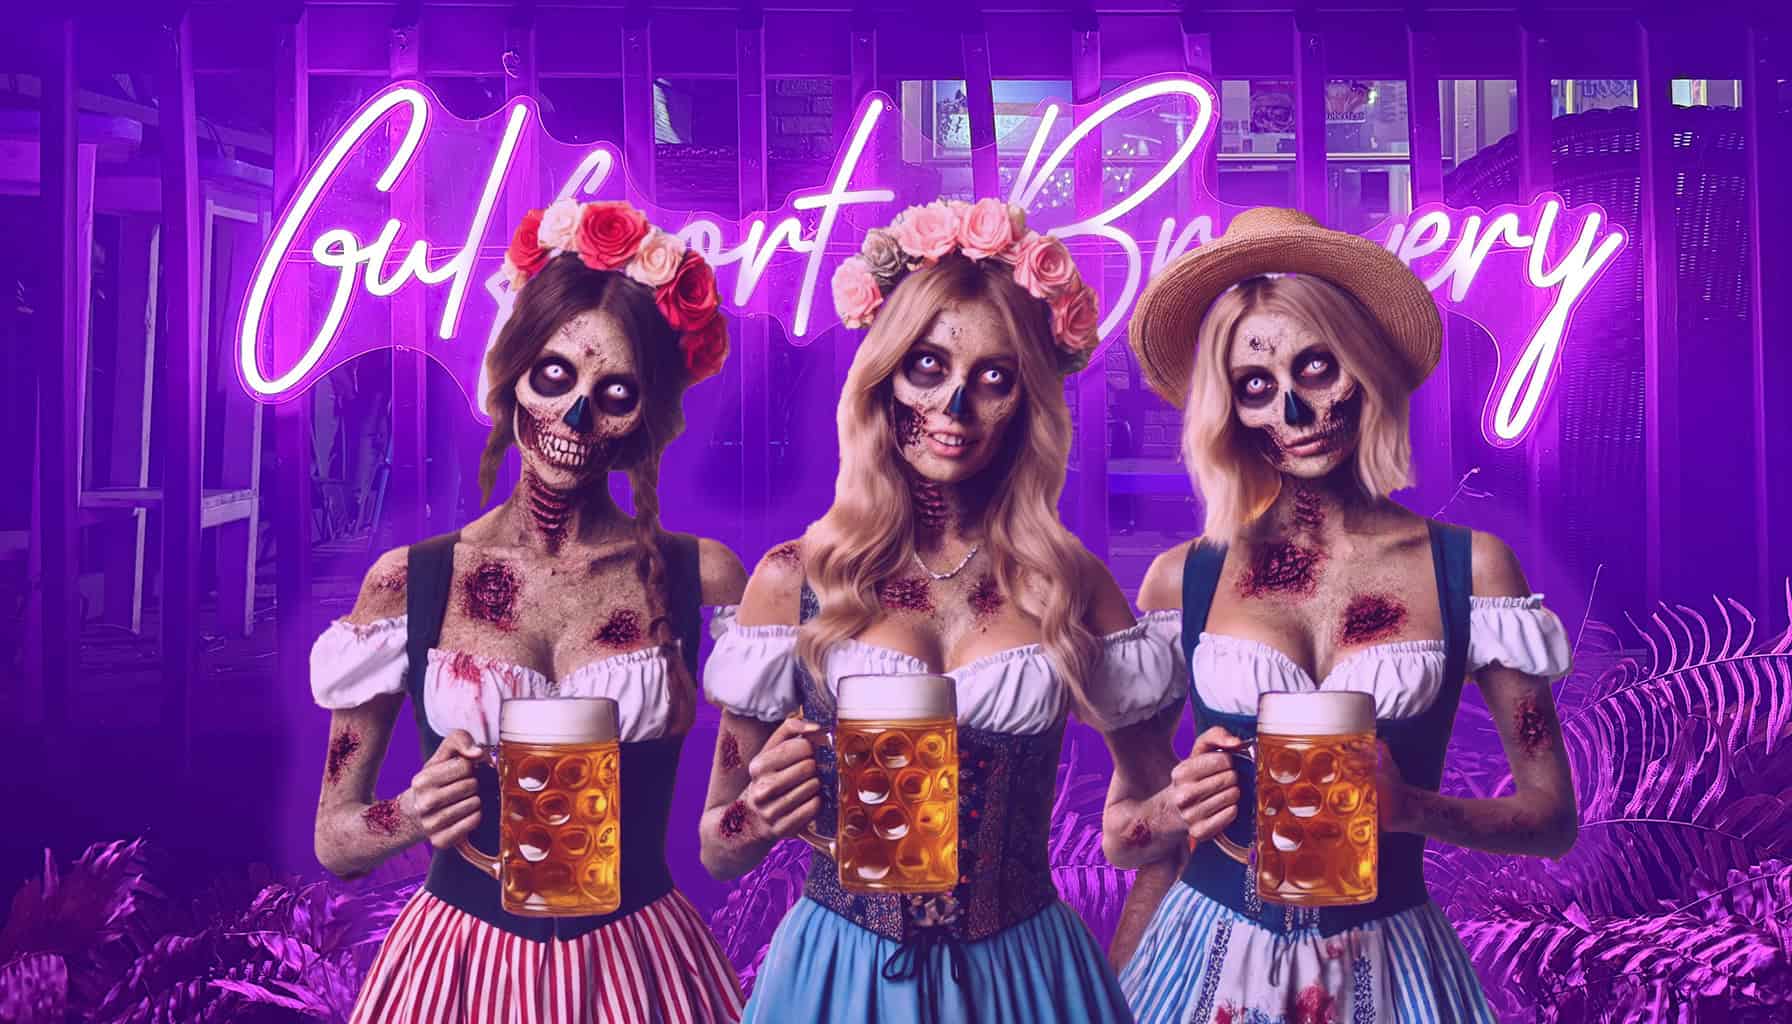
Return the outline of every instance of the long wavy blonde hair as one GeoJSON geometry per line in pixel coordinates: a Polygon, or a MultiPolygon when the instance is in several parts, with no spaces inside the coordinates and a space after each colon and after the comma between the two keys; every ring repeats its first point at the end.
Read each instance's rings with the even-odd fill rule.
{"type": "Polygon", "coordinates": [[[1327,340],[1341,367],[1357,381],[1362,401],[1358,443],[1354,456],[1357,481],[1367,495],[1380,498],[1412,483],[1409,428],[1410,370],[1353,295],[1323,279],[1304,274],[1248,279],[1215,299],[1200,327],[1182,433],[1183,456],[1192,479],[1205,504],[1204,536],[1227,543],[1271,507],[1280,493],[1282,478],[1236,415],[1230,361],[1231,346],[1239,323],[1252,312],[1280,314],[1327,340]]]}
{"type": "Polygon", "coordinates": [[[996,260],[971,261],[955,254],[905,277],[890,295],[854,356],[837,410],[840,462],[833,505],[803,536],[803,562],[822,611],[799,632],[798,654],[814,677],[824,679],[826,656],[833,646],[870,626],[880,614],[875,585],[900,573],[914,556],[912,504],[892,421],[892,378],[915,342],[925,336],[939,313],[957,303],[988,302],[1014,341],[1022,396],[1002,449],[985,472],[1003,475],[990,482],[983,524],[984,547],[1003,595],[1041,622],[1042,644],[1057,675],[1069,686],[1079,714],[1091,719],[1084,688],[1099,642],[1085,623],[1089,597],[1078,585],[1083,549],[1058,519],[1056,509],[1064,485],[1072,428],[1064,393],[1059,352],[1050,330],[1049,310],[1014,282],[1008,266],[996,260]]]}

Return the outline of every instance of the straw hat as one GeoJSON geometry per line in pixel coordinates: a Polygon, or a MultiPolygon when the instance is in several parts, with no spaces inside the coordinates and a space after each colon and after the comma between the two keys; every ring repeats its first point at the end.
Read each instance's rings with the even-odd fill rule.
{"type": "Polygon", "coordinates": [[[1411,368],[1411,387],[1416,388],[1437,364],[1441,347],[1442,322],[1436,303],[1420,279],[1396,257],[1374,241],[1321,227],[1312,217],[1292,209],[1256,207],[1237,214],[1222,237],[1181,256],[1149,282],[1129,322],[1129,339],[1151,388],[1178,408],[1185,405],[1200,325],[1213,302],[1229,288],[1249,278],[1270,273],[1298,273],[1323,278],[1356,297],[1411,368]]]}

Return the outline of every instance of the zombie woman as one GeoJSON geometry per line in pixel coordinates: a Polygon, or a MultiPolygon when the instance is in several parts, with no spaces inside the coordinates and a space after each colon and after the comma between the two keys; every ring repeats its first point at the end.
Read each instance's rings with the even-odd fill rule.
{"type": "Polygon", "coordinates": [[[837,414],[841,460],[833,506],[798,540],[775,549],[758,565],[736,616],[726,619],[705,675],[706,693],[725,711],[701,835],[704,861],[716,877],[735,878],[757,865],[774,843],[812,824],[825,836],[836,832],[839,764],[827,741],[843,676],[932,673],[949,676],[955,690],[959,775],[957,877],[949,892],[910,898],[845,890],[835,860],[820,851],[812,858],[803,896],[779,926],[760,969],[746,1019],[845,1021],[1129,1021],[1131,1017],[1102,951],[1054,889],[1047,844],[1056,768],[1068,711],[1098,725],[1114,741],[1181,695],[1168,642],[1147,637],[1106,569],[1069,534],[1055,515],[1072,435],[1062,379],[1085,364],[1096,339],[1097,304],[1060,241],[1025,229],[1023,215],[997,200],[912,207],[887,230],[875,230],[833,278],[835,304],[847,326],[870,328],[852,363],[837,414]]]}
{"type": "Polygon", "coordinates": [[[311,677],[317,703],[332,710],[329,752],[315,828],[318,859],[338,876],[358,876],[423,838],[436,848],[427,882],[398,916],[363,986],[353,1021],[717,1021],[737,1018],[741,999],[737,978],[694,908],[672,885],[663,850],[679,747],[694,717],[699,605],[737,603],[746,576],[736,556],[715,541],[668,533],[659,528],[658,466],[662,451],[683,429],[683,391],[718,370],[728,347],[711,268],[624,202],[560,203],[527,215],[509,247],[504,268],[514,305],[485,358],[485,400],[494,424],[479,469],[488,498],[504,455],[513,444],[520,450],[521,479],[506,500],[459,531],[385,554],[373,565],[351,614],[330,626],[312,648],[311,677]],[[509,698],[610,697],[619,705],[622,906],[608,915],[570,918],[521,917],[502,909],[498,884],[456,852],[462,838],[496,849],[496,784],[474,765],[497,738],[500,704],[509,698]],[[401,795],[375,801],[374,787],[395,719],[410,695],[428,760],[401,795]],[[615,505],[608,487],[611,472],[627,473],[635,510],[632,518],[615,505]]]}
{"type": "MultiPolygon", "coordinates": [[[[1497,538],[1424,519],[1388,499],[1409,481],[1408,398],[1439,360],[1441,319],[1425,286],[1377,244],[1325,229],[1293,210],[1255,209],[1238,215],[1223,238],[1182,258],[1151,282],[1131,323],[1130,338],[1153,389],[1184,410],[1183,454],[1205,505],[1205,536],[1167,551],[1150,568],[1140,596],[1148,621],[1178,628],[1199,735],[1191,755],[1176,761],[1167,721],[1158,736],[1122,750],[1104,822],[1110,857],[1121,866],[1144,866],[1138,899],[1163,896],[1121,978],[1141,1022],[1493,1021],[1458,935],[1426,892],[1421,862],[1426,838],[1494,852],[1560,857],[1576,838],[1576,807],[1549,684],[1570,668],[1562,624],[1529,590],[1513,553],[1497,538]],[[1251,766],[1227,754],[1255,734],[1261,694],[1357,691],[1370,695],[1380,751],[1372,777],[1379,802],[1377,897],[1365,905],[1313,907],[1262,898],[1261,884],[1318,884],[1333,846],[1377,839],[1374,822],[1340,837],[1302,826],[1291,796],[1270,843],[1241,859],[1216,840],[1250,843],[1257,817],[1251,766]],[[1499,725],[1517,791],[1496,799],[1457,799],[1437,794],[1462,684],[1472,675],[1499,725]],[[1179,882],[1152,887],[1151,871],[1173,872],[1186,860],[1179,882]]],[[[1332,782],[1317,760],[1291,781],[1332,782]]]]}

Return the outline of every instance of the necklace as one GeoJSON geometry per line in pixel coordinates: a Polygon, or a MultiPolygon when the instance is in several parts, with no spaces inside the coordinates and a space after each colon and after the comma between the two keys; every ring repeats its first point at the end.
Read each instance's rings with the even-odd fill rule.
{"type": "Polygon", "coordinates": [[[980,543],[973,544],[961,561],[951,570],[943,573],[932,571],[921,558],[917,551],[913,555],[915,563],[935,581],[942,581],[952,579],[960,573],[980,551],[980,543]]]}

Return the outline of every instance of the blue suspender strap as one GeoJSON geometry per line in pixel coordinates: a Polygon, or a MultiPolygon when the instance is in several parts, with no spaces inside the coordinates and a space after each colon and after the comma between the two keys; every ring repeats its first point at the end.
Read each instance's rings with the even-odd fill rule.
{"type": "MultiPolygon", "coordinates": [[[[1186,664],[1192,664],[1192,653],[1206,624],[1225,560],[1226,546],[1201,540],[1192,545],[1185,560],[1182,582],[1182,643],[1186,664]]],[[[1192,699],[1198,714],[1203,711],[1191,677],[1190,686],[1192,699]]]]}
{"type": "Polygon", "coordinates": [[[424,761],[433,756],[442,739],[430,726],[426,715],[423,693],[428,651],[437,644],[444,619],[452,581],[454,550],[460,536],[457,531],[435,536],[410,546],[407,552],[406,612],[408,673],[407,686],[413,707],[424,761]]]}

